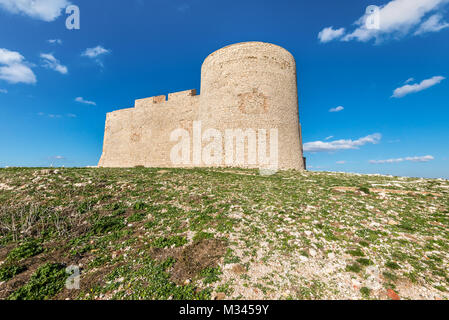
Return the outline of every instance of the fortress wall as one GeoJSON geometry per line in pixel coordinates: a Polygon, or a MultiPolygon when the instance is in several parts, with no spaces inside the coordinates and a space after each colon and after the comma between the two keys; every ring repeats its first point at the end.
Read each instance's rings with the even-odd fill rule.
{"type": "Polygon", "coordinates": [[[279,169],[304,169],[301,138],[301,129],[299,124],[296,64],[292,55],[284,49],[275,45],[258,42],[247,42],[229,46],[215,52],[208,56],[202,66],[201,87],[200,117],[203,122],[203,127],[215,128],[221,131],[233,128],[241,128],[266,129],[277,128],[279,133],[279,169]]]}
{"type": "Polygon", "coordinates": [[[153,104],[157,104],[164,103],[166,100],[166,96],[164,95],[160,95],[162,96],[148,97],[150,98],[139,99],[135,101],[135,108],[139,108],[152,106],[153,104]]]}
{"type": "Polygon", "coordinates": [[[122,156],[131,153],[131,145],[127,136],[123,133],[129,130],[128,129],[129,124],[132,123],[132,116],[135,108],[130,108],[107,113],[106,118],[103,149],[103,153],[99,162],[99,166],[114,167],[130,167],[132,163],[131,158],[125,158],[122,156]]]}
{"type": "Polygon", "coordinates": [[[192,135],[192,122],[198,118],[199,96],[189,95],[185,92],[168,95],[172,98],[166,101],[161,96],[137,100],[135,108],[116,111],[107,114],[103,153],[99,165],[105,167],[132,167],[136,166],[157,167],[172,167],[173,165],[170,159],[170,152],[175,142],[170,142],[170,135],[173,130],[183,127],[192,135]]]}
{"type": "Polygon", "coordinates": [[[178,96],[175,100],[173,95],[168,101],[161,105],[151,108],[146,112],[140,109],[138,116],[151,119],[151,128],[152,132],[151,139],[151,143],[140,151],[148,155],[144,165],[150,167],[172,167],[174,166],[170,158],[170,151],[177,142],[170,142],[170,134],[175,130],[179,128],[184,129],[192,136],[192,122],[198,119],[199,96],[182,97],[178,96]]]}
{"type": "Polygon", "coordinates": [[[197,92],[196,89],[192,89],[190,90],[182,91],[180,92],[172,93],[168,95],[168,101],[177,101],[182,100],[189,99],[194,96],[197,96],[197,92]]]}
{"type": "MultiPolygon", "coordinates": [[[[136,100],[134,108],[116,111],[107,114],[103,153],[98,166],[111,167],[131,167],[135,166],[158,167],[176,167],[170,158],[171,149],[180,141],[170,142],[170,136],[173,131],[180,128],[185,129],[190,134],[190,164],[180,164],[179,167],[208,166],[203,162],[195,163],[193,155],[193,121],[201,122],[202,134],[208,129],[217,129],[222,136],[222,146],[225,153],[226,130],[266,129],[267,149],[269,154],[270,129],[278,129],[278,169],[304,169],[301,130],[299,122],[296,65],[294,58],[288,51],[276,45],[259,42],[247,42],[228,46],[209,55],[203,63],[201,71],[201,96],[197,95],[195,89],[159,96],[136,100]]],[[[250,150],[247,146],[244,151],[246,161],[252,155],[258,156],[257,150],[250,150]]],[[[234,163],[233,166],[259,168],[263,165],[234,163]]],[[[209,145],[209,141],[203,141],[203,148],[209,145]]],[[[215,165],[227,166],[223,158],[222,163],[215,165]]]]}

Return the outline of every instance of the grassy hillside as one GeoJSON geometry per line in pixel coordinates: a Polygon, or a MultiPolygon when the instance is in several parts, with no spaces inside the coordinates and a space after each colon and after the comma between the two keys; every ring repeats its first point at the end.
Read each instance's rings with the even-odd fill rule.
{"type": "Polygon", "coordinates": [[[449,295],[449,181],[333,173],[281,172],[272,176],[261,176],[254,170],[222,169],[34,169],[10,168],[0,170],[0,299],[313,299],[447,299],[449,295]],[[67,276],[65,268],[74,265],[81,268],[80,290],[70,290],[64,287],[67,276]]]}

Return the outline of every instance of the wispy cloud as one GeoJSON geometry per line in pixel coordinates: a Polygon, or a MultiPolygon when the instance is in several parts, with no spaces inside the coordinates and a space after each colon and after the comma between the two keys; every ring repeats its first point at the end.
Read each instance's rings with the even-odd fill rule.
{"type": "Polygon", "coordinates": [[[446,78],[442,76],[434,76],[434,77],[422,81],[418,84],[419,83],[411,84],[407,84],[394,90],[393,95],[392,97],[396,98],[400,98],[412,93],[419,92],[429,88],[438,84],[446,78]]]}
{"type": "Polygon", "coordinates": [[[60,39],[50,39],[46,41],[51,44],[57,44],[61,45],[62,44],[62,40],[60,39]]]}
{"type": "Polygon", "coordinates": [[[61,14],[63,9],[70,5],[70,2],[66,0],[0,0],[0,7],[11,13],[17,14],[21,14],[37,19],[49,22],[54,20],[58,18],[61,14]]]}
{"type": "Polygon", "coordinates": [[[69,72],[68,71],[67,67],[61,64],[58,59],[55,58],[52,54],[48,53],[49,54],[41,54],[40,56],[43,62],[44,67],[51,69],[62,74],[66,74],[69,72]]]}
{"type": "Polygon", "coordinates": [[[367,144],[376,144],[380,142],[382,135],[378,133],[374,133],[376,134],[369,135],[365,137],[360,138],[356,140],[347,139],[337,140],[329,142],[318,141],[305,143],[304,146],[304,151],[309,152],[331,152],[343,150],[356,149],[367,144]]]}
{"type": "Polygon", "coordinates": [[[101,46],[96,46],[98,47],[90,48],[86,49],[82,54],[82,56],[85,56],[93,59],[105,54],[110,53],[110,50],[106,49],[101,46]]]}
{"type": "Polygon", "coordinates": [[[6,94],[9,92],[5,89],[0,89],[0,93],[6,94]]]}
{"type": "Polygon", "coordinates": [[[339,165],[343,164],[346,164],[346,161],[337,161],[336,164],[341,164],[339,165]]]}
{"type": "Polygon", "coordinates": [[[329,111],[330,112],[339,112],[344,110],[344,107],[343,106],[339,106],[335,108],[331,108],[329,111]]]}
{"type": "Polygon", "coordinates": [[[86,100],[82,97],[79,97],[75,98],[75,101],[83,104],[93,105],[96,106],[96,103],[95,102],[86,100]]]}
{"type": "Polygon", "coordinates": [[[327,137],[326,136],[325,140],[329,140],[335,137],[332,135],[327,137]]]}
{"type": "Polygon", "coordinates": [[[36,76],[27,63],[24,58],[19,52],[11,51],[4,49],[0,48],[0,79],[14,84],[19,83],[33,84],[37,82],[36,76]]]}
{"type": "Polygon", "coordinates": [[[416,32],[413,34],[418,35],[419,35],[431,32],[437,32],[444,29],[449,27],[449,23],[442,21],[444,17],[440,14],[436,14],[434,15],[433,15],[428,19],[424,22],[423,22],[416,32]]]}
{"type": "Polygon", "coordinates": [[[435,32],[446,28],[446,22],[442,21],[442,17],[439,11],[442,11],[444,6],[449,3],[449,0],[392,0],[384,5],[379,7],[379,20],[380,24],[378,29],[371,29],[366,26],[367,19],[371,17],[371,13],[367,13],[362,16],[355,22],[356,28],[344,35],[340,33],[343,28],[334,30],[332,27],[324,28],[320,33],[323,39],[322,42],[327,42],[332,40],[349,41],[357,41],[366,42],[375,39],[376,43],[380,43],[386,39],[399,39],[409,35],[416,35],[428,32],[435,32]]]}
{"type": "Polygon", "coordinates": [[[102,67],[103,67],[103,61],[102,63],[101,57],[107,54],[111,54],[111,50],[105,49],[105,48],[101,46],[96,46],[98,47],[90,48],[86,49],[81,55],[85,57],[87,57],[94,60],[99,65],[102,67]]]}
{"type": "Polygon", "coordinates": [[[430,155],[426,155],[428,156],[421,156],[409,157],[392,159],[382,160],[370,160],[369,163],[374,164],[385,164],[390,163],[388,164],[395,163],[399,163],[408,161],[411,162],[428,162],[435,159],[434,158],[434,157],[430,155]]]}
{"type": "Polygon", "coordinates": [[[333,27],[326,27],[328,28],[324,28],[318,35],[318,40],[319,38],[320,42],[325,43],[335,40],[342,37],[343,36],[345,32],[345,28],[333,29],[333,27]]]}

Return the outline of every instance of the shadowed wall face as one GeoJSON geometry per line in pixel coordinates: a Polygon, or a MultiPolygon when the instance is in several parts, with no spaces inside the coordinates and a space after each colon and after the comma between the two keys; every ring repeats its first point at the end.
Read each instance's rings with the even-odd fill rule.
{"type": "MultiPolygon", "coordinates": [[[[213,164],[204,162],[201,156],[195,160],[195,147],[206,148],[211,141],[203,137],[195,144],[194,121],[201,126],[200,138],[204,130],[212,129],[222,134],[222,139],[218,141],[223,151],[227,150],[226,133],[231,132],[255,133],[254,148],[250,146],[253,137],[250,133],[245,139],[244,155],[245,161],[232,163],[231,166],[259,168],[264,167],[259,163],[253,163],[250,159],[257,158],[261,148],[260,141],[262,132],[266,132],[267,151],[270,155],[270,144],[276,142],[277,152],[277,165],[279,169],[305,169],[302,152],[301,132],[298,114],[298,99],[295,60],[289,52],[279,46],[258,42],[248,42],[228,46],[209,55],[203,64],[201,72],[201,96],[197,96],[195,90],[191,90],[168,95],[167,102],[165,96],[153,97],[136,101],[135,108],[116,111],[107,115],[103,155],[98,166],[115,167],[130,167],[135,166],[162,167],[225,166],[230,165],[224,159],[213,164]],[[190,163],[174,164],[170,156],[171,151],[177,142],[170,141],[171,132],[179,128],[184,129],[193,141],[188,151],[191,159],[190,163]],[[277,140],[272,139],[269,132],[277,129],[277,140]]],[[[237,146],[237,140],[233,140],[237,146]]]]}
{"type": "Polygon", "coordinates": [[[175,130],[181,128],[192,134],[192,122],[198,118],[198,107],[199,97],[194,89],[180,93],[170,94],[167,101],[165,96],[160,96],[137,100],[134,108],[116,111],[107,114],[103,152],[99,165],[103,167],[132,167],[136,166],[157,167],[171,167],[170,152],[174,144],[170,139],[170,134],[175,130]]]}

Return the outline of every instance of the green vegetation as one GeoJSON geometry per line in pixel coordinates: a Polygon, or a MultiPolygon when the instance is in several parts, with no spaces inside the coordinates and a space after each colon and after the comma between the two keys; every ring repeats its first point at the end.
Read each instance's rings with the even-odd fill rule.
{"type": "Polygon", "coordinates": [[[393,262],[388,262],[384,265],[388,268],[393,270],[397,270],[401,268],[400,267],[397,263],[393,262]]]}
{"type": "Polygon", "coordinates": [[[110,232],[117,231],[121,230],[124,226],[124,223],[123,218],[119,217],[111,216],[107,216],[99,219],[95,222],[92,228],[93,233],[97,235],[104,234],[110,232]]]}
{"type": "Polygon", "coordinates": [[[282,171],[270,176],[261,176],[258,171],[232,168],[208,169],[164,169],[139,167],[127,169],[91,168],[0,168],[0,299],[211,299],[224,292],[226,299],[343,299],[351,298],[370,299],[385,298],[386,289],[394,289],[402,299],[449,299],[449,181],[443,180],[317,172],[282,171]],[[63,284],[67,277],[63,265],[81,265],[81,289],[65,291],[63,284]]]}
{"type": "Polygon", "coordinates": [[[205,239],[209,239],[214,238],[214,235],[212,233],[204,232],[199,232],[197,233],[196,233],[193,239],[194,242],[197,242],[205,239]]]}
{"type": "Polygon", "coordinates": [[[362,187],[359,187],[359,191],[360,191],[366,194],[370,194],[371,193],[369,187],[364,186],[360,186],[362,187]]]}
{"type": "Polygon", "coordinates": [[[20,260],[35,256],[43,252],[43,249],[39,242],[35,241],[27,241],[14,249],[10,251],[10,252],[7,257],[8,260],[13,261],[20,261],[20,260]]]}
{"type": "Polygon", "coordinates": [[[360,265],[361,264],[356,263],[352,263],[354,264],[349,265],[346,267],[346,271],[357,273],[359,273],[362,269],[360,265]]]}
{"type": "Polygon", "coordinates": [[[114,291],[113,299],[124,299],[129,300],[142,299],[165,300],[169,299],[180,300],[189,300],[210,299],[210,290],[204,289],[199,291],[193,284],[183,285],[176,285],[170,278],[170,273],[167,271],[174,266],[175,261],[173,258],[169,258],[161,263],[159,263],[150,258],[141,258],[133,264],[128,264],[117,268],[106,277],[109,284],[102,288],[95,288],[88,292],[82,293],[83,299],[90,299],[94,295],[114,291]],[[129,290],[132,285],[133,290],[129,290]]]}
{"type": "Polygon", "coordinates": [[[364,298],[369,298],[371,291],[372,290],[366,287],[362,287],[360,290],[360,292],[364,298]]]}
{"type": "Polygon", "coordinates": [[[358,257],[362,257],[365,256],[365,255],[361,249],[357,248],[358,249],[350,250],[347,251],[350,255],[358,257]]]}
{"type": "Polygon", "coordinates": [[[26,270],[26,268],[22,266],[12,265],[6,265],[0,267],[0,282],[7,281],[11,279],[18,274],[19,274],[26,270]]]}
{"type": "Polygon", "coordinates": [[[200,272],[200,276],[203,278],[203,282],[206,284],[210,284],[218,281],[219,279],[219,277],[222,273],[219,268],[212,268],[210,267],[205,269],[200,272]]]}
{"type": "Polygon", "coordinates": [[[10,295],[8,299],[13,300],[42,300],[49,299],[62,290],[68,275],[66,274],[64,265],[47,263],[37,269],[37,271],[32,276],[28,283],[10,295]]]}
{"type": "Polygon", "coordinates": [[[373,265],[373,262],[371,260],[364,258],[360,258],[356,260],[360,265],[366,266],[373,265]]]}
{"type": "Polygon", "coordinates": [[[185,237],[179,236],[172,236],[174,237],[166,238],[164,237],[156,239],[152,244],[155,248],[160,248],[181,247],[187,243],[187,239],[185,237]]]}

